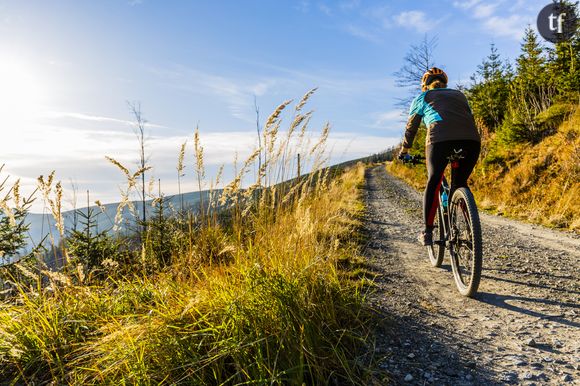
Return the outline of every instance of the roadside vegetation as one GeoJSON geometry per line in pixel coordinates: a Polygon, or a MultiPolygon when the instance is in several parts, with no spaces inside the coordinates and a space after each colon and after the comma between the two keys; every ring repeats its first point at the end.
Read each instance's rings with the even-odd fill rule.
{"type": "MultiPolygon", "coordinates": [[[[114,234],[94,230],[94,212],[85,210],[79,213],[81,226],[75,231],[64,229],[60,212],[62,189],[53,174],[39,180],[40,190],[58,225],[63,240],[51,248],[59,267],[48,267],[38,250],[11,266],[0,268],[2,291],[0,306],[0,381],[15,384],[43,383],[68,384],[322,384],[331,383],[368,384],[369,380],[364,364],[370,337],[370,314],[365,304],[367,280],[362,272],[357,233],[363,208],[359,189],[364,180],[364,166],[360,163],[344,169],[327,169],[324,146],[330,129],[326,125],[319,138],[309,138],[308,123],[312,112],[302,112],[311,91],[292,110],[287,130],[280,130],[283,114],[290,109],[290,101],[279,106],[263,125],[259,146],[239,168],[237,176],[222,189],[214,189],[196,211],[165,211],[163,195],[154,200],[155,208],[145,222],[140,219],[133,231],[114,234]],[[311,169],[310,174],[296,175],[296,155],[301,154],[302,170],[311,169]],[[254,183],[242,189],[245,174],[256,169],[254,183]]],[[[133,172],[111,159],[128,179],[119,210],[131,203],[128,198],[132,189],[140,189],[139,181],[147,166],[133,172]]],[[[12,188],[4,201],[3,230],[19,221],[17,194],[12,188]]],[[[195,175],[201,183],[205,176],[202,139],[196,130],[193,147],[196,156],[195,175]]],[[[184,145],[178,155],[178,174],[182,178],[184,145]]],[[[220,176],[216,176],[211,185],[217,186],[220,176]]]]}
{"type": "MultiPolygon", "coordinates": [[[[577,198],[580,190],[580,31],[571,40],[544,47],[535,32],[528,26],[521,44],[521,52],[514,65],[503,60],[493,44],[489,55],[484,59],[468,85],[459,86],[469,99],[482,139],[482,152],[470,183],[480,207],[501,214],[549,226],[580,231],[580,203],[577,198]]],[[[417,189],[422,189],[426,181],[426,171],[424,165],[413,166],[392,162],[387,165],[388,170],[404,179],[417,189]]],[[[419,130],[411,154],[424,156],[425,127],[419,130]]],[[[433,47],[424,44],[426,52],[433,47]]]]}

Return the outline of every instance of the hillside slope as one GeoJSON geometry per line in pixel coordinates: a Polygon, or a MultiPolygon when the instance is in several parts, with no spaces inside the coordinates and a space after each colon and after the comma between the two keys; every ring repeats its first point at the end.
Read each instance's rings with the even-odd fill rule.
{"type": "MultiPolygon", "coordinates": [[[[572,230],[580,233],[580,201],[576,198],[580,197],[580,108],[577,108],[555,133],[536,144],[522,144],[508,148],[498,144],[494,136],[484,140],[482,154],[470,180],[470,184],[480,208],[496,213],[543,225],[572,230]]],[[[403,179],[417,189],[423,189],[426,181],[425,165],[410,166],[395,162],[387,164],[387,170],[403,179]]]]}

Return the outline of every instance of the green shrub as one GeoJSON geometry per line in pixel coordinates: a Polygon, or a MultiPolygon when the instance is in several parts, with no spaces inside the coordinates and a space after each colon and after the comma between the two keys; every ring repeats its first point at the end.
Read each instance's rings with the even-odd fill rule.
{"type": "Polygon", "coordinates": [[[562,103],[558,103],[551,106],[546,110],[538,114],[535,118],[536,122],[541,126],[544,133],[553,133],[561,123],[565,120],[566,116],[570,114],[573,108],[571,104],[562,103]]]}

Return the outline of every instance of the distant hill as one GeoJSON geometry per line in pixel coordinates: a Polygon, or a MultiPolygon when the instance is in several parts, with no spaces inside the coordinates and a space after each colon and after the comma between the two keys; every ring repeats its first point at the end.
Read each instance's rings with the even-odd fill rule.
{"type": "MultiPolygon", "coordinates": [[[[51,235],[55,244],[59,242],[59,234],[55,224],[57,224],[50,213],[29,213],[25,221],[30,224],[29,233],[29,243],[25,252],[30,251],[31,248],[45,239],[44,246],[51,246],[51,235]]],[[[197,209],[199,205],[200,196],[200,192],[188,192],[181,195],[171,195],[165,197],[166,206],[165,210],[169,213],[180,210],[182,199],[184,209],[197,209]]],[[[115,217],[119,203],[103,204],[103,210],[95,205],[89,207],[97,216],[97,230],[107,230],[112,232],[114,224],[115,217]]],[[[355,164],[358,162],[379,162],[383,161],[390,156],[390,152],[383,152],[329,166],[330,170],[339,170],[355,164]]],[[[76,221],[77,229],[82,229],[82,217],[78,213],[87,213],[87,207],[63,212],[64,224],[67,231],[74,229],[76,221]]],[[[135,217],[126,205],[122,212],[123,220],[120,226],[121,230],[129,228],[135,224],[135,217]]],[[[141,218],[142,214],[141,209],[141,201],[133,201],[135,208],[137,218],[141,218]]],[[[148,216],[155,211],[152,205],[152,200],[146,200],[146,208],[148,216]]],[[[210,190],[205,190],[201,192],[202,197],[206,202],[209,198],[210,190]]],[[[216,189],[215,194],[219,197],[223,189],[216,189]]]]}
{"type": "MultiPolygon", "coordinates": [[[[44,245],[50,245],[50,235],[54,236],[55,244],[59,239],[59,234],[55,224],[55,220],[51,214],[29,213],[27,217],[26,222],[30,224],[29,235],[30,242],[28,248],[39,243],[43,238],[47,237],[44,245]]],[[[112,230],[119,203],[104,204],[102,209],[95,205],[89,207],[96,216],[97,222],[97,230],[112,230]]],[[[195,209],[199,206],[200,192],[191,192],[180,195],[165,196],[166,210],[169,214],[172,210],[179,211],[181,207],[182,197],[184,209],[195,209]]],[[[82,229],[83,226],[81,222],[83,219],[80,213],[87,214],[87,207],[74,210],[70,210],[63,213],[65,229],[70,230],[75,228],[75,221],[77,229],[82,229]]],[[[122,211],[123,219],[120,225],[121,229],[125,229],[129,226],[135,224],[135,218],[126,205],[122,211]]],[[[141,218],[142,214],[141,201],[133,201],[137,218],[141,218]]],[[[146,207],[147,215],[150,216],[154,211],[152,204],[152,200],[146,200],[146,207]]],[[[209,199],[209,190],[205,190],[200,193],[204,200],[209,199]]],[[[221,190],[215,190],[217,195],[221,194],[221,190]]]]}

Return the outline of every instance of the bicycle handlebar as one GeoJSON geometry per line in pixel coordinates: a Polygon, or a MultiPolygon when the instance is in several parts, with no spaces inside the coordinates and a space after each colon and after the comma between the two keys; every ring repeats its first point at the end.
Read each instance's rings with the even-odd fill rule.
{"type": "Polygon", "coordinates": [[[419,155],[401,154],[403,155],[399,155],[398,159],[402,161],[402,163],[409,163],[414,165],[419,163],[425,158],[419,155]]]}

